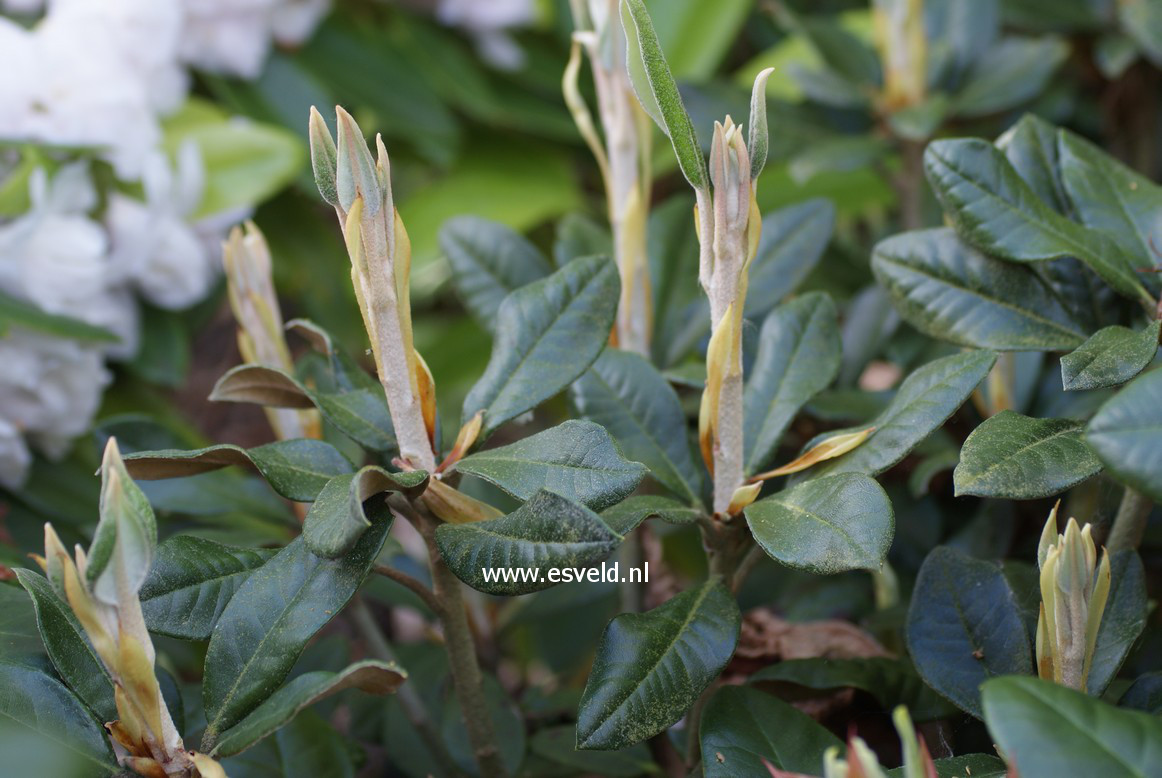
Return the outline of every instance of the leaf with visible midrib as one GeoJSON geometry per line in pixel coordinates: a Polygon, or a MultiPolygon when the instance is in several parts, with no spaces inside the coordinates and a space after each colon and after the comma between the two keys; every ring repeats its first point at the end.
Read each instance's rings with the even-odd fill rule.
{"type": "Polygon", "coordinates": [[[769,465],[786,428],[804,403],[830,384],[839,370],[841,345],[836,310],[829,296],[819,292],[812,292],[780,305],[764,321],[759,337],[759,348],[744,395],[744,450],[747,473],[754,473],[769,465]]]}
{"type": "Polygon", "coordinates": [[[414,498],[423,493],[428,483],[428,474],[423,471],[392,473],[376,466],[365,466],[355,473],[337,475],[328,482],[319,494],[303,522],[303,537],[309,549],[319,556],[330,559],[337,558],[348,552],[372,523],[367,503],[375,496],[390,492],[399,492],[414,498]]]}
{"type": "Polygon", "coordinates": [[[202,750],[209,749],[221,732],[235,724],[264,701],[285,678],[309,640],[345,606],[365,578],[385,540],[391,521],[383,518],[366,531],[351,552],[339,560],[324,560],[311,553],[300,536],[251,574],[226,607],[213,630],[206,656],[203,690],[203,702],[208,723],[202,750]]]}
{"type": "MultiPolygon", "coordinates": [[[[55,679],[41,671],[20,665],[0,661],[0,727],[5,722],[30,731],[50,744],[52,748],[22,749],[20,753],[6,753],[4,768],[6,775],[21,775],[18,764],[28,767],[36,766],[37,772],[23,774],[62,775],[58,770],[69,769],[68,775],[76,777],[119,773],[117,762],[101,728],[68,689],[55,679]],[[49,765],[56,769],[44,770],[49,765]]],[[[26,746],[35,745],[25,741],[26,746]]]]}
{"type": "Polygon", "coordinates": [[[1073,348],[1085,339],[1086,333],[1043,280],[1032,268],[988,257],[961,242],[952,229],[940,228],[898,234],[878,243],[873,250],[872,267],[878,281],[891,293],[895,306],[905,320],[928,335],[962,345],[1005,350],[1059,350],[1073,348]]]}
{"type": "Polygon", "coordinates": [[[1156,500],[1162,500],[1162,370],[1154,370],[1137,377],[1101,406],[1086,428],[1085,439],[1107,468],[1123,482],[1148,494],[1156,500]]]}
{"type": "Polygon", "coordinates": [[[1055,212],[1042,202],[1020,177],[1000,151],[981,138],[939,140],[930,143],[924,154],[925,168],[935,193],[952,219],[958,233],[976,247],[1007,260],[1021,262],[1047,260],[1073,256],[1088,264],[1115,290],[1130,298],[1152,303],[1152,299],[1136,275],[1133,261],[1104,233],[1083,228],[1055,212]]]}
{"type": "Polygon", "coordinates": [[[692,504],[699,502],[702,479],[691,455],[686,419],[677,394],[662,375],[645,359],[633,353],[608,348],[572,387],[572,395],[580,414],[604,426],[619,444],[627,457],[645,464],[654,478],[673,493],[692,504]]]}
{"type": "Polygon", "coordinates": [[[28,593],[35,608],[37,625],[45,648],[56,670],[86,706],[102,721],[111,721],[117,717],[112,680],[67,603],[58,596],[44,577],[26,569],[14,570],[20,583],[28,593]]]}
{"type": "Polygon", "coordinates": [[[590,421],[571,420],[512,444],[472,454],[456,463],[456,470],[485,479],[516,498],[527,500],[540,489],[546,489],[598,511],[617,503],[633,491],[646,473],[644,465],[625,459],[604,427],[590,421]]]}
{"type": "Polygon", "coordinates": [[[1042,679],[1011,677],[991,680],[984,685],[983,694],[985,719],[992,736],[1022,776],[1029,778],[1054,778],[1058,776],[1117,776],[1121,778],[1159,778],[1162,761],[1162,719],[1139,711],[1122,710],[1085,694],[1042,679]]]}
{"type": "Polygon", "coordinates": [[[755,540],[769,556],[783,564],[821,574],[831,574],[856,569],[878,570],[882,565],[894,533],[894,518],[891,504],[885,492],[874,479],[857,473],[842,473],[837,475],[813,479],[748,506],[744,514],[755,540]]]}
{"type": "Polygon", "coordinates": [[[532,283],[510,294],[501,305],[497,315],[497,327],[491,358],[484,373],[466,397],[463,408],[465,424],[479,411],[484,411],[484,423],[481,435],[485,437],[505,422],[535,407],[572,383],[601,353],[613,323],[619,296],[620,283],[616,265],[606,256],[578,258],[546,278],[532,283]]]}
{"type": "Polygon", "coordinates": [[[765,761],[781,770],[808,775],[819,775],[822,771],[824,751],[832,747],[840,748],[842,744],[834,735],[811,718],[788,703],[770,694],[741,686],[724,686],[712,696],[702,715],[700,730],[700,745],[704,775],[708,778],[731,778],[766,775],[765,761]]]}
{"type": "Polygon", "coordinates": [[[1116,386],[1128,381],[1145,369],[1156,355],[1159,344],[1159,333],[1162,322],[1156,321],[1141,331],[1137,332],[1121,326],[1110,326],[1098,331],[1077,349],[1061,358],[1061,366],[1063,385],[1065,390],[1083,390],[1116,386]]]}
{"type": "Polygon", "coordinates": [[[598,644],[596,657],[580,703],[576,742],[579,749],[613,750],[638,743],[662,731],[681,718],[700,695],[715,680],[734,652],[742,618],[732,593],[715,577],[698,587],[678,595],[661,606],[643,614],[625,613],[610,621],[598,644]]]}
{"type": "Polygon", "coordinates": [[[623,539],[610,529],[599,516],[583,506],[551,492],[541,490],[513,513],[494,519],[461,524],[443,524],[437,529],[436,540],[445,563],[460,579],[477,590],[492,594],[512,596],[542,590],[557,584],[546,579],[549,569],[586,568],[607,558],[623,539]],[[538,580],[487,580],[484,573],[516,569],[537,570],[538,580]]]}
{"type": "Polygon", "coordinates": [[[204,640],[209,638],[217,620],[237,590],[252,572],[273,556],[274,551],[225,545],[202,538],[178,535],[159,545],[153,565],[140,591],[143,613],[148,628],[153,632],[187,640],[204,640]]]}
{"type": "Polygon", "coordinates": [[[1103,465],[1082,439],[1083,423],[1065,419],[1036,419],[1006,410],[986,420],[969,435],[962,447],[960,461],[954,472],[955,494],[1012,499],[1036,499],[1060,493],[1098,473],[1103,465]]]}

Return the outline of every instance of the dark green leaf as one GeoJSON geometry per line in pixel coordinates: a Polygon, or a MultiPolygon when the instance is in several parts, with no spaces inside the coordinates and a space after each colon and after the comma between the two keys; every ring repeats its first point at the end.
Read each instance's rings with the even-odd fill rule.
{"type": "Polygon", "coordinates": [[[1156,66],[1162,66],[1162,8],[1149,0],[1126,0],[1117,4],[1119,26],[1134,42],[1146,57],[1156,66]]]}
{"type": "Polygon", "coordinates": [[[1102,405],[1086,429],[1086,441],[1106,466],[1118,479],[1158,500],[1162,500],[1162,370],[1155,370],[1139,376],[1102,405]]]}
{"type": "MultiPolygon", "coordinates": [[[[874,476],[893,466],[946,421],[963,403],[990,370],[997,356],[993,351],[977,350],[937,359],[916,370],[904,380],[888,407],[868,425],[876,428],[858,448],[835,459],[810,468],[804,475],[812,478],[844,472],[859,472],[874,476]]],[[[814,440],[805,445],[805,451],[819,441],[814,440]]]]}
{"type": "Polygon", "coordinates": [[[278,690],[240,722],[223,733],[213,751],[214,756],[229,756],[242,752],[286,724],[305,708],[324,698],[349,688],[356,688],[379,696],[393,693],[408,676],[395,664],[368,660],[356,663],[338,672],[322,670],[305,673],[295,678],[278,690]]]}
{"type": "Polygon", "coordinates": [[[819,574],[832,574],[855,569],[880,570],[894,534],[893,510],[887,495],[875,480],[857,473],[842,473],[834,476],[813,479],[754,503],[745,509],[745,516],[755,540],[769,556],[786,565],[819,574]]]}
{"type": "Polygon", "coordinates": [[[576,730],[574,725],[560,725],[542,729],[532,736],[529,745],[531,753],[581,774],[607,776],[611,778],[638,778],[644,774],[656,772],[656,767],[648,748],[642,744],[618,751],[607,752],[575,750],[576,730]]]}
{"type": "Polygon", "coordinates": [[[706,163],[694,127],[685,108],[643,0],[621,0],[621,17],[627,45],[626,61],[631,83],[642,106],[671,140],[681,171],[694,189],[708,190],[706,163]]]}
{"type": "Polygon", "coordinates": [[[899,234],[878,243],[873,252],[872,267],[879,282],[891,293],[896,307],[905,320],[926,334],[961,345],[1004,350],[1062,350],[1078,346],[1087,335],[1043,279],[1033,269],[989,257],[960,241],[951,229],[941,228],[899,234]]]}
{"type": "MultiPolygon", "coordinates": [[[[972,754],[933,760],[936,778],[1008,778],[1009,774],[1005,763],[995,756],[984,754],[972,754]]],[[[899,767],[887,771],[888,778],[909,778],[905,767],[899,767]]]]}
{"type": "Polygon", "coordinates": [[[979,117],[1007,110],[1029,101],[1041,93],[1052,76],[1069,55],[1069,45],[1058,37],[1028,38],[1010,36],[1000,41],[978,58],[966,75],[964,85],[953,98],[953,114],[965,117],[979,117]]]}
{"type": "Polygon", "coordinates": [[[1031,646],[1014,595],[999,566],[994,563],[970,557],[949,547],[937,547],[926,558],[917,579],[908,613],[906,631],[908,649],[919,673],[931,687],[971,714],[980,717],[980,685],[989,677],[1010,674],[1030,674],[1033,670],[1031,646]]]}
{"type": "Polygon", "coordinates": [[[40,654],[43,649],[33,602],[28,594],[18,586],[12,585],[4,586],[0,584],[0,660],[19,663],[31,655],[40,654]]]}
{"type": "Polygon", "coordinates": [[[701,475],[691,455],[686,419],[675,391],[655,368],[641,356],[608,347],[594,364],[573,386],[572,393],[580,414],[606,428],[618,443],[626,456],[646,465],[654,478],[673,493],[692,504],[698,502],[701,491],[701,475]]]}
{"type": "Polygon", "coordinates": [[[985,683],[983,695],[985,719],[993,738],[1023,778],[1058,778],[1062,776],[1117,776],[1127,778],[1157,778],[1162,760],[1162,719],[1137,711],[1121,710],[1083,693],[1037,678],[998,678],[985,683]]]}
{"type": "Polygon", "coordinates": [[[803,16],[792,14],[787,6],[781,6],[783,22],[795,32],[804,37],[830,70],[846,82],[862,90],[881,83],[882,77],[880,61],[875,52],[865,41],[860,39],[834,19],[823,15],[803,16]]]}
{"type": "Polygon", "coordinates": [[[891,710],[898,705],[905,705],[914,721],[920,722],[950,716],[957,710],[925,684],[908,660],[885,657],[865,657],[860,659],[822,658],[788,659],[768,666],[750,676],[749,683],[762,684],[778,682],[824,691],[851,687],[865,691],[873,695],[884,710],[891,710]]]}
{"type": "Polygon", "coordinates": [[[775,454],[784,431],[804,404],[833,381],[839,370],[841,345],[836,308],[825,293],[812,292],[780,305],[766,318],[760,331],[758,352],[744,395],[744,427],[746,472],[754,473],[768,466],[775,454]]]}
{"type": "Polygon", "coordinates": [[[967,495],[1013,499],[1036,499],[1055,495],[1093,476],[1101,470],[1101,463],[1082,439],[1083,423],[1065,419],[1036,419],[1006,410],[986,420],[972,432],[963,445],[960,460],[953,475],[956,496],[967,495]]]}
{"type": "Polygon", "coordinates": [[[1162,671],[1152,671],[1144,674],[1135,679],[1119,700],[1118,705],[1121,707],[1144,711],[1156,715],[1162,712],[1162,671]]]}
{"type": "Polygon", "coordinates": [[[117,763],[100,726],[65,686],[41,671],[0,661],[0,753],[4,754],[3,773],[10,776],[52,776],[56,778],[81,778],[118,773],[117,763]]]}
{"type": "Polygon", "coordinates": [[[198,537],[178,535],[158,545],[153,565],[139,594],[147,626],[153,632],[187,640],[206,640],[232,597],[254,570],[262,566],[275,553],[267,549],[255,549],[224,545],[198,537]]]}
{"type": "Polygon", "coordinates": [[[491,358],[484,374],[465,398],[463,417],[466,422],[481,409],[485,412],[483,433],[485,437],[502,424],[552,397],[579,377],[601,352],[613,322],[619,295],[618,267],[608,258],[597,256],[577,259],[546,278],[527,285],[509,295],[498,310],[496,335],[491,358]]]}
{"type": "Polygon", "coordinates": [[[385,540],[391,521],[385,518],[375,522],[346,557],[336,560],[322,559],[311,553],[300,536],[252,573],[229,602],[215,625],[206,655],[203,700],[208,724],[204,744],[213,744],[221,732],[232,727],[267,699],[285,678],[309,640],[341,610],[363,582],[385,540]]]}
{"type": "Polygon", "coordinates": [[[518,595],[545,589],[565,581],[549,579],[553,569],[574,575],[573,580],[581,580],[583,570],[607,558],[621,542],[621,537],[610,529],[596,513],[553,492],[541,490],[511,514],[496,519],[460,524],[444,524],[437,529],[436,540],[445,563],[462,580],[477,590],[499,595],[518,595]],[[505,573],[514,577],[505,581],[505,573]]]}
{"type": "Polygon", "coordinates": [[[100,721],[105,722],[118,718],[113,691],[113,682],[68,604],[53,591],[52,587],[44,577],[26,569],[17,569],[16,576],[31,598],[36,612],[36,621],[46,651],[58,673],[78,697],[100,721]]]}
{"type": "Polygon", "coordinates": [[[116,335],[102,328],[69,317],[46,313],[31,303],[19,299],[0,291],[0,337],[6,334],[11,326],[56,337],[98,343],[116,343],[120,340],[116,335]]]}
{"type": "Polygon", "coordinates": [[[667,497],[656,495],[638,495],[631,497],[603,511],[600,516],[613,531],[623,536],[635,529],[648,518],[658,518],[670,524],[687,524],[695,522],[700,514],[700,510],[667,497]]]}
{"type": "Polygon", "coordinates": [[[635,744],[661,732],[680,719],[700,695],[715,680],[734,652],[742,618],[733,596],[718,578],[713,578],[696,588],[678,595],[661,606],[643,614],[628,613],[617,616],[609,623],[598,644],[596,657],[580,703],[576,746],[581,749],[614,750],[635,744]]]}
{"type": "Polygon", "coordinates": [[[1098,331],[1077,349],[1061,358],[1061,367],[1064,390],[1084,390],[1116,386],[1126,382],[1138,375],[1153,359],[1158,349],[1161,322],[1156,321],[1145,329],[1137,332],[1121,326],[1110,326],[1098,331]]]}
{"type": "Polygon", "coordinates": [[[780,770],[807,775],[822,774],[823,754],[828,748],[843,746],[836,737],[811,718],[777,697],[749,688],[737,686],[725,686],[717,691],[706,706],[701,719],[700,742],[703,770],[705,778],[736,778],[740,776],[761,776],[767,774],[766,761],[780,770]]]}
{"type": "Polygon", "coordinates": [[[1114,554],[1111,561],[1111,586],[1106,606],[1099,629],[1087,687],[1090,694],[1100,696],[1108,687],[1146,626],[1147,612],[1147,595],[1145,575],[1142,563],[1136,552],[1128,549],[1114,554]]]}
{"type": "Polygon", "coordinates": [[[353,466],[338,450],[324,441],[309,439],[296,439],[270,443],[249,450],[230,444],[222,444],[190,451],[166,450],[139,452],[125,456],[126,467],[132,477],[139,480],[151,480],[190,476],[234,465],[253,465],[281,496],[300,502],[312,502],[331,477],[351,472],[353,466]]]}
{"type": "Polygon", "coordinates": [[[1060,174],[1058,155],[1057,128],[1033,114],[1026,114],[997,140],[996,144],[1003,152],[1010,163],[1037,196],[1059,213],[1065,215],[1069,212],[1070,206],[1060,174]]]}
{"type": "Polygon", "coordinates": [[[513,291],[550,274],[552,269],[539,250],[521,235],[503,224],[472,216],[459,216],[445,222],[439,233],[440,247],[452,266],[451,280],[465,306],[484,327],[492,331],[497,323],[497,312],[505,297],[513,291]]]}
{"type": "Polygon", "coordinates": [[[578,213],[565,214],[557,223],[555,240],[553,247],[553,259],[559,267],[579,257],[602,254],[613,255],[612,238],[608,226],[599,223],[590,216],[578,213]]]}
{"type": "MultiPolygon", "coordinates": [[[[375,466],[367,466],[357,472],[336,476],[327,482],[311,507],[304,521],[302,537],[311,551],[318,556],[330,559],[339,558],[348,552],[372,524],[365,503],[387,492],[399,492],[413,498],[422,494],[428,483],[428,473],[421,471],[392,473],[375,466]]],[[[374,508],[382,509],[382,499],[374,508]]]]}
{"type": "Polygon", "coordinates": [[[926,149],[924,160],[930,182],[961,237],[985,252],[1011,261],[1026,262],[1076,257],[1093,269],[1114,289],[1125,296],[1152,303],[1136,272],[1133,259],[1126,255],[1108,235],[1081,227],[1055,212],[1037,197],[999,150],[984,140],[971,138],[933,141],[926,149]]]}
{"type": "Polygon", "coordinates": [[[527,500],[539,490],[546,489],[598,511],[617,503],[633,491],[646,473],[645,466],[624,458],[604,427],[589,421],[569,420],[558,426],[523,439],[515,443],[470,455],[457,463],[456,469],[487,480],[518,499],[527,500]]]}
{"type": "Polygon", "coordinates": [[[835,207],[830,200],[816,198],[767,213],[763,218],[759,244],[749,269],[748,290],[745,311],[747,317],[760,317],[789,294],[794,292],[820,260],[833,232],[835,220],[835,207]]]}

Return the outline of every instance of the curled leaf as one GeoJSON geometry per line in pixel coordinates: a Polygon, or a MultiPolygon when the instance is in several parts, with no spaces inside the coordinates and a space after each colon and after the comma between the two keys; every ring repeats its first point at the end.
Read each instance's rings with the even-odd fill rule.
{"type": "Polygon", "coordinates": [[[825,439],[791,462],[773,470],[755,475],[749,481],[753,483],[802,471],[820,462],[835,458],[852,451],[864,442],[876,428],[870,427],[859,431],[835,435],[825,439]]]}

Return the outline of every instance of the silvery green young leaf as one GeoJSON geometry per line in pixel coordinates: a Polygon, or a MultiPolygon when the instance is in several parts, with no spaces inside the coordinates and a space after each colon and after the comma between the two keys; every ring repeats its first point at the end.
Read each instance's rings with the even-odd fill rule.
{"type": "Polygon", "coordinates": [[[872,267],[878,281],[891,295],[896,308],[904,319],[926,334],[961,345],[1004,350],[1061,350],[1075,347],[1084,341],[1086,333],[1040,276],[1030,267],[995,259],[968,246],[949,228],[939,228],[898,234],[878,243],[873,250],[872,267]]]}
{"type": "Polygon", "coordinates": [[[619,502],[632,492],[647,472],[644,465],[625,459],[604,427],[590,421],[570,420],[555,427],[520,440],[512,444],[475,453],[459,461],[455,469],[487,480],[518,499],[527,500],[542,488],[598,511],[619,502]]]}
{"type": "Polygon", "coordinates": [[[89,549],[87,569],[84,573],[94,595],[104,603],[117,604],[126,585],[136,593],[149,572],[157,543],[157,528],[153,510],[148,500],[126,470],[114,437],[106,443],[102,466],[102,486],[100,496],[99,520],[89,549]]]}
{"type": "Polygon", "coordinates": [[[559,583],[546,578],[549,569],[585,568],[605,560],[623,540],[599,516],[584,506],[552,492],[540,490],[514,512],[499,518],[460,524],[443,524],[437,529],[436,540],[445,563],[464,582],[476,589],[490,594],[512,596],[543,590],[559,583]],[[486,580],[483,570],[495,571],[504,568],[537,569],[538,577],[532,581],[486,580]]]}
{"type": "Polygon", "coordinates": [[[43,576],[26,569],[17,569],[15,572],[20,583],[28,593],[35,609],[36,621],[44,647],[58,674],[96,717],[102,721],[110,721],[118,717],[113,692],[113,682],[68,604],[54,592],[52,587],[43,576]]]}
{"type": "Polygon", "coordinates": [[[766,163],[769,145],[766,94],[766,85],[773,68],[766,68],[757,75],[753,85],[750,108],[749,126],[747,138],[749,147],[748,152],[751,163],[751,178],[752,182],[757,179],[766,163]]]}
{"type": "Polygon", "coordinates": [[[1110,471],[1122,482],[1149,495],[1156,500],[1162,500],[1162,370],[1154,370],[1137,377],[1104,403],[1087,425],[1085,440],[1110,471]]]}
{"type": "Polygon", "coordinates": [[[56,776],[72,778],[120,774],[120,769],[100,725],[64,685],[46,673],[26,666],[0,662],[0,740],[7,746],[4,750],[4,774],[12,776],[56,776]]]}
{"type": "MultiPolygon", "coordinates": [[[[853,451],[804,471],[803,478],[816,478],[843,472],[858,472],[874,476],[900,462],[908,453],[937,429],[961,406],[976,387],[986,376],[996,360],[996,353],[988,350],[976,350],[937,359],[917,369],[903,381],[888,407],[866,426],[875,428],[866,441],[853,451]]],[[[828,432],[805,444],[803,451],[809,450],[824,436],[835,434],[828,432]]]]}
{"type": "Polygon", "coordinates": [[[293,541],[251,574],[231,599],[215,625],[206,654],[203,688],[203,702],[208,724],[202,750],[211,748],[221,733],[236,724],[268,698],[288,674],[310,639],[343,608],[364,580],[382,547],[391,523],[389,515],[378,519],[343,559],[323,560],[310,552],[301,536],[293,541]]]}
{"type": "Polygon", "coordinates": [[[744,511],[747,523],[758,545],[772,558],[786,565],[823,575],[858,569],[877,570],[881,568],[894,534],[894,517],[891,503],[884,491],[874,479],[857,473],[843,473],[836,475],[813,479],[751,504],[744,511]]]}
{"type": "Polygon", "coordinates": [[[274,442],[247,450],[231,444],[222,444],[194,450],[163,450],[138,452],[124,457],[127,470],[135,479],[148,480],[184,477],[235,465],[253,465],[277,493],[288,499],[301,502],[311,502],[331,477],[352,472],[353,466],[337,449],[325,441],[310,439],[294,439],[274,442]]]}
{"type": "Polygon", "coordinates": [[[697,587],[678,595],[664,604],[644,613],[624,613],[609,622],[598,644],[595,661],[579,705],[577,732],[577,749],[617,750],[648,739],[678,721],[722,671],[734,652],[742,618],[734,597],[718,578],[712,578],[697,587]]]}
{"type": "Polygon", "coordinates": [[[385,695],[394,692],[406,679],[406,673],[393,663],[366,660],[351,665],[338,672],[323,670],[308,672],[298,676],[278,690],[240,722],[225,732],[214,748],[213,755],[217,757],[232,756],[245,750],[277,730],[296,716],[299,712],[320,700],[347,689],[354,688],[376,695],[385,695]]]}
{"type": "Polygon", "coordinates": [[[230,546],[194,536],[177,535],[160,544],[152,568],[139,593],[146,625],[151,632],[188,640],[209,640],[215,624],[234,594],[252,573],[275,554],[272,550],[230,546]]]}
{"type": "Polygon", "coordinates": [[[452,269],[451,280],[460,298],[479,323],[492,332],[497,324],[496,314],[505,297],[514,290],[547,276],[552,272],[552,267],[537,248],[521,235],[503,224],[472,216],[458,216],[445,222],[439,231],[439,244],[452,269]]]}
{"type": "Polygon", "coordinates": [[[334,139],[322,116],[316,108],[311,106],[308,130],[310,153],[313,175],[318,189],[324,201],[333,206],[339,205],[336,182],[337,170],[337,151],[334,139]]]}
{"type": "Polygon", "coordinates": [[[983,688],[984,716],[991,735],[1021,775],[1030,778],[1052,778],[1056,776],[1118,776],[1126,778],[1157,778],[1162,760],[1162,719],[1139,711],[1122,710],[1091,696],[1039,678],[1008,677],[989,680],[983,688]]]}
{"type": "Polygon", "coordinates": [[[920,674],[931,687],[974,716],[981,717],[979,686],[989,677],[1010,674],[1027,675],[1033,672],[1032,649],[1015,597],[998,564],[970,557],[950,547],[940,546],[929,553],[920,570],[907,616],[906,635],[908,650],[920,674]]]}
{"type": "Polygon", "coordinates": [[[703,772],[706,778],[732,778],[764,775],[767,769],[764,762],[791,773],[807,775],[822,774],[824,752],[831,747],[839,748],[843,745],[834,735],[813,719],[790,704],[773,695],[747,687],[727,685],[715,692],[703,712],[700,729],[700,744],[703,772]]]}
{"type": "Polygon", "coordinates": [[[428,473],[421,471],[392,473],[376,466],[366,466],[356,472],[334,476],[321,490],[303,522],[303,537],[309,549],[318,556],[334,560],[347,553],[372,524],[372,514],[384,509],[382,498],[373,506],[369,501],[388,492],[398,492],[414,498],[423,492],[428,483],[428,473]]]}
{"type": "Polygon", "coordinates": [[[1158,350],[1161,322],[1155,321],[1143,330],[1137,331],[1116,325],[1101,329],[1075,350],[1061,358],[1061,366],[1063,385],[1065,390],[1084,390],[1116,386],[1131,380],[1150,364],[1158,350]]]}
{"type": "Polygon", "coordinates": [[[1114,289],[1125,296],[1152,305],[1153,301],[1139,279],[1133,259],[1125,254],[1107,234],[1080,226],[1055,212],[1037,197],[999,150],[984,140],[968,138],[940,140],[930,143],[924,154],[925,168],[934,191],[961,237],[977,248],[1001,258],[1017,262],[1043,261],[1073,256],[1090,266],[1114,289]]]}
{"type": "Polygon", "coordinates": [[[643,0],[621,0],[621,14],[627,45],[626,61],[631,83],[642,106],[671,140],[681,171],[694,189],[705,190],[709,187],[706,163],[692,122],[685,108],[643,0]]]}
{"type": "Polygon", "coordinates": [[[482,439],[504,423],[555,395],[579,377],[600,354],[606,343],[615,316],[620,286],[617,267],[607,256],[578,258],[551,275],[512,292],[501,305],[497,314],[497,328],[490,361],[484,373],[465,398],[462,418],[466,424],[478,411],[484,411],[482,439]]]}
{"type": "Polygon", "coordinates": [[[838,373],[841,347],[837,311],[829,296],[820,292],[811,292],[780,305],[767,316],[760,331],[758,353],[744,392],[744,452],[747,472],[753,474],[770,464],[785,430],[804,403],[831,383],[838,373]]]}
{"type": "Polygon", "coordinates": [[[1065,419],[1045,419],[1031,418],[1006,409],[986,420],[969,435],[962,447],[960,461],[954,472],[955,494],[1010,499],[1037,499],[1058,494],[1098,473],[1103,466],[1082,438],[1083,423],[1065,419]]]}
{"type": "Polygon", "coordinates": [[[580,414],[600,424],[607,429],[627,456],[646,465],[654,479],[689,504],[698,503],[701,492],[701,469],[695,466],[688,439],[686,418],[676,392],[654,366],[639,355],[607,347],[590,368],[572,387],[572,396],[580,414]]]}

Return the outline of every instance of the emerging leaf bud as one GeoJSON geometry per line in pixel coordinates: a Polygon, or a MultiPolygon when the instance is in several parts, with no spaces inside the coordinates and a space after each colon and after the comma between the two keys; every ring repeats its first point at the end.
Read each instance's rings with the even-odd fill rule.
{"type": "Polygon", "coordinates": [[[1057,507],[1053,507],[1044,529],[1038,551],[1042,600],[1037,627],[1036,646],[1039,677],[1085,692],[1096,645],[1097,636],[1109,593],[1111,578],[1109,558],[1104,549],[1099,562],[1089,523],[1082,527],[1071,517],[1063,534],[1057,534],[1057,507]]]}
{"type": "Polygon", "coordinates": [[[337,152],[334,140],[321,115],[313,105],[310,110],[309,129],[309,137],[312,167],[316,183],[321,195],[325,201],[333,206],[339,206],[336,177],[337,167],[337,152]]]}

